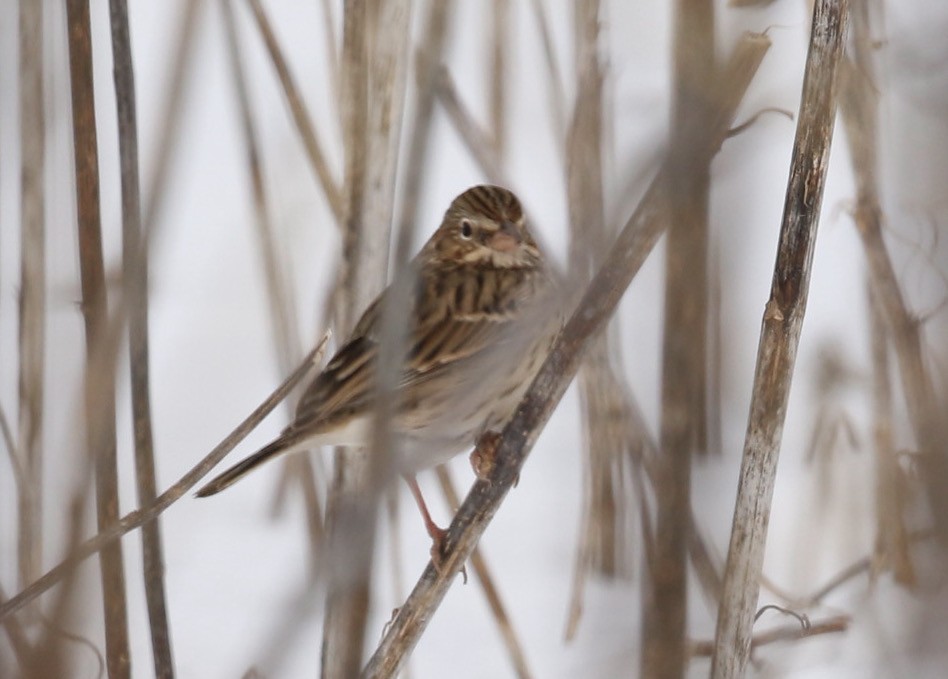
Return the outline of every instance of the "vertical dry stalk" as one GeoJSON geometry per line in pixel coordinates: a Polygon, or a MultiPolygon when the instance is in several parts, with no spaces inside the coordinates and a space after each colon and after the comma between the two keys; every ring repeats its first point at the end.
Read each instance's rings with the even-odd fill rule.
{"type": "Polygon", "coordinates": [[[891,570],[896,581],[905,585],[915,584],[915,573],[911,557],[908,531],[904,521],[906,506],[906,479],[898,462],[893,433],[892,387],[890,378],[889,339],[882,311],[869,283],[869,309],[871,325],[872,385],[873,413],[872,424],[876,479],[875,483],[876,533],[872,564],[874,572],[891,570]]]}
{"type": "Polygon", "coordinates": [[[942,410],[932,380],[926,369],[919,321],[909,310],[902,293],[890,255],[882,234],[882,209],[879,197],[876,172],[876,147],[878,132],[877,90],[871,51],[872,45],[869,22],[869,8],[861,1],[854,19],[854,57],[852,65],[846,69],[842,84],[841,103],[844,124],[852,154],[857,193],[855,220],[866,255],[871,283],[894,348],[908,413],[920,456],[926,466],[925,478],[936,524],[943,540],[948,540],[948,499],[943,491],[948,478],[948,435],[942,421],[942,410]]]}
{"type": "Polygon", "coordinates": [[[390,234],[394,215],[395,187],[407,82],[410,36],[411,0],[376,0],[370,4],[369,30],[368,111],[367,131],[368,135],[365,210],[363,217],[361,255],[368,270],[364,266],[362,276],[373,295],[384,287],[390,251],[390,234]]]}
{"type": "MultiPolygon", "coordinates": [[[[518,476],[529,451],[578,368],[592,340],[603,328],[613,313],[623,293],[656,243],[666,224],[664,213],[667,171],[662,169],[610,249],[607,258],[587,289],[577,308],[502,434],[496,449],[497,464],[487,480],[476,483],[459,509],[449,528],[440,571],[429,563],[408,599],[399,610],[361,676],[365,679],[394,677],[403,666],[455,577],[468,558],[518,476]]],[[[722,143],[737,106],[769,46],[769,42],[764,36],[748,35],[738,46],[722,80],[722,96],[707,123],[706,143],[716,149],[722,143]]]]}
{"type": "MultiPolygon", "coordinates": [[[[100,220],[98,163],[92,63],[92,49],[88,0],[67,0],[67,14],[78,220],[78,229],[83,316],[85,325],[87,365],[91,371],[100,346],[106,339],[107,304],[100,220]]],[[[97,524],[100,531],[114,525],[119,517],[115,427],[114,372],[108,389],[94,391],[87,385],[86,402],[86,423],[89,454],[95,458],[97,524]]],[[[102,590],[105,613],[106,648],[107,665],[110,679],[130,676],[126,599],[121,544],[115,543],[100,554],[102,590]]]]}
{"type": "Polygon", "coordinates": [[[567,174],[566,179],[571,230],[570,250],[571,274],[583,280],[589,280],[603,256],[609,240],[605,228],[603,200],[602,138],[603,72],[599,62],[600,38],[599,26],[600,4],[598,0],[584,0],[575,4],[574,11],[577,91],[574,110],[567,137],[567,174]]]}
{"type": "Polygon", "coordinates": [[[743,676],[751,646],[751,636],[783,425],[807,297],[811,265],[836,112],[837,74],[843,48],[848,6],[847,0],[818,0],[814,10],[802,95],[770,297],[763,316],[750,410],[739,480],[721,604],[719,609],[711,674],[716,679],[743,676]]]}
{"type": "Polygon", "coordinates": [[[45,212],[44,208],[45,120],[43,89],[43,4],[32,0],[21,0],[19,11],[19,51],[21,170],[21,263],[19,321],[19,414],[17,447],[9,451],[22,473],[17,489],[19,523],[17,548],[20,587],[25,587],[39,575],[42,558],[43,402],[44,376],[46,283],[45,212]]]}
{"type": "Polygon", "coordinates": [[[645,596],[642,629],[642,674],[646,677],[682,677],[686,666],[687,546],[689,531],[691,462],[693,453],[702,447],[705,412],[705,365],[706,359],[708,206],[712,150],[704,146],[700,136],[706,132],[693,121],[706,119],[714,93],[715,65],[713,5],[706,0],[679,0],[674,11],[674,75],[668,193],[670,225],[666,245],[666,286],[664,310],[661,435],[655,489],[656,511],[654,562],[648,563],[648,592],[645,596]]]}
{"type": "MultiPolygon", "coordinates": [[[[593,571],[612,577],[618,573],[617,555],[622,529],[619,519],[623,509],[622,465],[631,444],[627,437],[630,430],[621,423],[624,414],[624,370],[614,332],[604,332],[594,340],[579,374],[586,459],[584,466],[584,518],[580,527],[580,543],[577,549],[572,610],[578,613],[587,573],[593,571]]],[[[570,226],[570,280],[588,282],[604,258],[607,245],[615,235],[606,228],[604,212],[603,167],[603,69],[601,64],[600,3],[596,0],[587,0],[574,6],[577,94],[566,142],[566,178],[570,226]]],[[[579,616],[571,616],[567,629],[575,629],[579,616]]]]}
{"type": "Polygon", "coordinates": [[[489,59],[490,69],[488,98],[490,115],[490,126],[493,136],[493,146],[497,156],[502,162],[507,148],[507,102],[506,89],[508,68],[507,56],[511,49],[510,0],[492,0],[491,9],[491,30],[489,46],[490,52],[489,59]]]}
{"type": "MultiPolygon", "coordinates": [[[[136,101],[126,0],[110,0],[110,15],[119,140],[122,203],[123,271],[129,326],[129,351],[136,477],[140,505],[147,506],[153,502],[157,494],[150,396],[148,300],[148,254],[138,255],[142,245],[142,235],[136,101]]],[[[155,672],[159,679],[174,677],[163,576],[164,568],[160,524],[156,520],[142,527],[143,559],[143,573],[155,672]]]]}
{"type": "MultiPolygon", "coordinates": [[[[321,676],[325,679],[345,679],[356,675],[361,664],[370,599],[370,578],[373,562],[378,494],[371,472],[372,463],[363,451],[339,448],[336,453],[334,473],[327,511],[329,538],[330,570],[321,658],[321,676]]],[[[334,302],[335,326],[342,337],[348,335],[358,316],[382,287],[386,270],[384,261],[364,259],[372,232],[367,232],[365,222],[368,152],[368,45],[370,13],[367,0],[345,0],[343,12],[342,109],[345,150],[345,180],[346,204],[340,281],[334,302]]]]}
{"type": "MultiPolygon", "coordinates": [[[[378,0],[370,4],[368,59],[368,139],[367,188],[362,258],[373,266],[375,285],[384,286],[390,252],[399,148],[407,89],[412,4],[411,0],[378,0]]],[[[383,310],[382,335],[385,349],[380,353],[384,366],[376,375],[380,406],[374,425],[370,474],[382,485],[389,474],[388,463],[392,456],[391,420],[400,363],[398,359],[405,347],[406,304],[405,291],[397,289],[383,310]]],[[[403,587],[401,555],[397,547],[399,531],[398,492],[389,485],[386,506],[390,529],[392,570],[396,591],[403,587]]]]}

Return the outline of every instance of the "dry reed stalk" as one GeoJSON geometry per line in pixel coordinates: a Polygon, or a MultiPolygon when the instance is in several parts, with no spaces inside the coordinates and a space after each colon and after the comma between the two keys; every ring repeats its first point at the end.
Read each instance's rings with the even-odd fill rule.
{"type": "Polygon", "coordinates": [[[818,0],[814,10],[799,115],[770,297],[764,312],[726,569],[722,601],[719,609],[711,674],[716,679],[743,676],[751,648],[753,617],[759,593],[761,570],[783,425],[807,297],[811,265],[836,112],[837,74],[843,48],[848,6],[847,0],[818,0]]]}
{"type": "MultiPolygon", "coordinates": [[[[904,393],[917,444],[935,463],[935,469],[941,468],[937,461],[944,457],[945,433],[938,431],[938,407],[930,377],[925,371],[919,324],[909,313],[899,287],[881,231],[882,210],[878,187],[878,92],[873,59],[869,4],[863,0],[854,4],[852,54],[844,66],[840,106],[847,139],[850,148],[857,195],[856,222],[869,263],[873,359],[873,440],[876,458],[877,525],[876,566],[891,568],[897,581],[908,585],[915,581],[904,517],[906,506],[904,479],[899,468],[891,430],[892,400],[888,368],[888,347],[891,339],[897,355],[904,393]]],[[[943,488],[939,485],[932,498],[932,507],[938,507],[943,488]]]]}
{"type": "MultiPolygon", "coordinates": [[[[667,169],[663,168],[609,251],[609,255],[585,292],[579,305],[501,436],[494,453],[496,464],[487,480],[477,481],[449,527],[440,570],[429,563],[408,599],[399,610],[361,676],[366,679],[395,676],[404,664],[447,591],[518,476],[529,451],[576,372],[591,341],[603,328],[615,309],[623,293],[655,244],[666,225],[663,208],[667,189],[667,169]]],[[[706,122],[709,130],[703,140],[713,148],[718,148],[723,141],[735,110],[770,44],[763,35],[747,35],[739,44],[721,81],[722,96],[714,113],[706,122]]]]}
{"type": "Polygon", "coordinates": [[[916,583],[915,570],[912,562],[908,529],[905,523],[905,514],[907,507],[906,487],[908,482],[900,466],[893,433],[893,402],[890,370],[888,333],[879,304],[870,284],[869,291],[869,307],[871,334],[873,416],[872,421],[873,434],[872,438],[875,461],[875,502],[876,534],[873,555],[873,573],[891,570],[897,583],[910,586],[916,583]]]}
{"type": "MultiPolygon", "coordinates": [[[[0,606],[0,622],[21,609],[30,602],[61,581],[81,562],[111,546],[124,535],[152,521],[182,497],[216,466],[305,378],[319,365],[330,336],[328,332],[318,344],[304,359],[291,375],[281,384],[211,451],[178,480],[158,496],[152,504],[129,512],[118,521],[91,538],[77,544],[68,551],[69,556],[51,569],[25,589],[0,606]]],[[[81,515],[79,511],[73,510],[70,516],[81,515]]]]}
{"type": "MultiPolygon", "coordinates": [[[[520,639],[511,621],[487,563],[479,549],[476,546],[471,555],[471,566],[482,588],[487,602],[496,623],[518,679],[530,679],[533,675],[529,669],[520,639]]],[[[460,504],[460,498],[447,466],[441,465],[435,469],[440,486],[452,512],[456,512],[460,504]]]]}
{"type": "Polygon", "coordinates": [[[511,14],[509,0],[492,0],[490,11],[490,38],[487,44],[489,51],[489,86],[487,100],[490,113],[490,127],[493,141],[492,145],[498,158],[503,162],[508,144],[507,95],[508,54],[511,50],[511,14]]]}
{"type": "MultiPolygon", "coordinates": [[[[384,286],[391,248],[399,152],[407,92],[410,51],[412,0],[382,0],[370,4],[368,47],[368,110],[367,187],[361,258],[374,270],[372,285],[384,286]]],[[[392,456],[391,422],[400,355],[404,349],[406,291],[399,289],[383,310],[382,335],[385,348],[381,353],[385,364],[377,375],[380,407],[376,412],[371,450],[372,460],[369,476],[384,485],[390,473],[388,462],[392,456]]],[[[400,532],[397,489],[388,484],[385,506],[390,528],[391,570],[396,592],[403,588],[402,559],[398,548],[400,532]]]]}
{"type": "MultiPolygon", "coordinates": [[[[584,509],[576,560],[570,619],[567,625],[568,635],[575,631],[587,574],[593,571],[611,578],[619,574],[618,555],[621,542],[624,487],[623,464],[633,444],[627,437],[629,429],[620,422],[624,414],[625,372],[613,326],[611,331],[604,332],[594,339],[579,374],[585,449],[583,494],[584,509]]],[[[566,139],[566,178],[570,231],[570,270],[567,275],[571,281],[587,283],[605,257],[606,248],[615,234],[607,228],[604,214],[603,155],[604,134],[603,95],[604,74],[601,62],[600,2],[587,0],[574,6],[577,95],[566,139]]]]}
{"type": "MultiPolygon", "coordinates": [[[[110,0],[110,19],[112,39],[114,85],[116,94],[122,201],[122,229],[123,277],[128,308],[130,376],[137,490],[140,505],[146,506],[154,501],[157,491],[150,397],[148,299],[148,256],[138,257],[142,236],[136,101],[127,5],[126,0],[110,0]]],[[[175,675],[171,649],[164,581],[164,566],[160,525],[157,520],[142,527],[143,573],[155,675],[158,679],[169,679],[175,675]]]]}
{"type": "Polygon", "coordinates": [[[43,87],[43,4],[30,0],[19,2],[19,79],[21,211],[21,265],[19,310],[18,443],[9,452],[18,469],[17,500],[18,523],[17,550],[19,586],[23,588],[39,575],[42,559],[43,493],[43,407],[46,336],[46,251],[44,158],[46,133],[43,87]]]}
{"type": "MultiPolygon", "coordinates": [[[[97,140],[94,104],[91,31],[88,0],[67,0],[67,12],[78,223],[82,309],[85,328],[87,369],[91,370],[100,345],[107,339],[105,335],[108,313],[100,218],[97,140]]],[[[94,393],[89,388],[85,399],[88,454],[95,460],[97,525],[102,532],[118,521],[119,510],[115,422],[114,373],[108,377],[110,388],[94,393]]],[[[130,676],[130,658],[123,558],[120,542],[102,551],[100,558],[102,593],[104,606],[107,667],[110,679],[130,676]]]]}
{"type": "MultiPolygon", "coordinates": [[[[373,566],[377,508],[380,500],[380,487],[373,473],[379,462],[362,450],[337,448],[326,516],[330,565],[323,633],[320,676],[324,679],[345,679],[356,675],[361,665],[371,594],[371,574],[373,566]]],[[[342,337],[347,337],[358,316],[384,286],[387,261],[378,257],[388,251],[368,242],[374,233],[364,219],[367,207],[369,150],[369,46],[371,14],[366,0],[347,0],[343,6],[342,77],[342,118],[345,155],[345,212],[341,269],[333,306],[335,327],[342,337]]]]}
{"type": "Polygon", "coordinates": [[[680,0],[674,8],[673,55],[674,76],[669,159],[669,228],[666,245],[665,292],[662,361],[662,400],[660,450],[655,490],[656,513],[654,561],[649,563],[643,614],[641,670],[644,677],[682,677],[688,660],[686,649],[687,603],[687,545],[690,528],[690,485],[692,456],[704,448],[706,342],[708,267],[707,255],[710,164],[715,150],[704,146],[700,137],[705,131],[692,121],[704,119],[713,104],[716,63],[714,48],[714,16],[712,3],[680,0]]]}
{"type": "MultiPolygon", "coordinates": [[[[138,257],[144,258],[155,227],[159,223],[167,191],[167,185],[172,166],[171,162],[179,137],[182,108],[187,99],[186,88],[196,42],[197,32],[201,25],[202,11],[206,0],[185,0],[177,24],[177,40],[172,49],[173,59],[167,93],[159,120],[161,121],[157,135],[156,152],[153,169],[145,198],[143,214],[143,232],[142,247],[138,257]]],[[[121,313],[116,313],[117,318],[121,318],[121,313]]]]}
{"type": "MultiPolygon", "coordinates": [[[[330,86],[334,101],[339,102],[340,98],[340,75],[338,42],[336,31],[337,26],[333,6],[333,0],[321,0],[321,8],[324,27],[325,31],[327,60],[329,64],[330,86]]],[[[340,113],[337,106],[336,114],[340,113]]]]}
{"type": "MultiPolygon", "coordinates": [[[[249,4],[275,70],[282,86],[290,111],[319,184],[322,189],[328,204],[337,222],[343,224],[346,207],[342,192],[333,177],[319,141],[319,136],[286,61],[260,0],[248,0],[249,4]]],[[[327,27],[327,32],[331,32],[331,27],[327,27]]]]}

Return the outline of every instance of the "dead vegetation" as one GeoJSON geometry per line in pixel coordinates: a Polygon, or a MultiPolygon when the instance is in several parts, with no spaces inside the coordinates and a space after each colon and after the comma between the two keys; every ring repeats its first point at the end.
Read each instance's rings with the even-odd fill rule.
{"type": "MultiPolygon", "coordinates": [[[[582,497],[570,593],[561,613],[569,641],[582,633],[592,589],[634,590],[638,607],[625,610],[624,676],[679,677],[709,656],[712,677],[737,677],[772,644],[823,636],[843,644],[857,614],[844,597],[828,608],[825,600],[863,575],[892,589],[934,587],[923,575],[940,569],[948,516],[943,306],[904,285],[905,250],[889,237],[890,209],[906,216],[886,184],[886,100],[884,8],[868,0],[818,0],[808,15],[807,55],[793,66],[803,77],[781,220],[753,227],[776,252],[770,287],[754,291],[762,311],[756,352],[739,352],[733,305],[745,283],[730,273],[735,257],[760,258],[740,246],[747,231],[728,221],[747,213],[714,205],[729,164],[754,162],[773,101],[753,92],[774,43],[799,34],[768,29],[768,9],[736,9],[756,3],[675,2],[670,32],[667,152],[627,151],[628,102],[615,95],[624,67],[612,53],[623,15],[608,2],[581,0],[552,12],[552,3],[383,0],[322,2],[317,14],[326,70],[295,60],[272,3],[261,0],[183,0],[169,34],[167,84],[137,78],[135,5],[109,0],[108,32],[98,31],[88,0],[68,0],[64,9],[8,0],[6,9],[16,11],[18,128],[4,131],[0,177],[14,176],[19,213],[4,212],[4,244],[0,283],[0,328],[18,341],[5,352],[0,418],[9,479],[3,480],[0,675],[30,677],[71,676],[78,655],[92,648],[108,677],[172,677],[192,661],[181,657],[176,615],[202,615],[213,628],[214,610],[195,611],[169,584],[179,532],[166,530],[166,510],[188,513],[188,493],[318,366],[330,340],[325,325],[341,336],[411,255],[438,175],[458,160],[442,158],[445,130],[482,180],[508,185],[542,214],[562,206],[563,248],[540,223],[533,229],[568,261],[561,273],[572,313],[551,354],[498,440],[495,466],[462,497],[447,467],[436,472],[453,517],[441,567],[428,563],[406,597],[383,601],[378,571],[392,568],[397,592],[416,576],[385,543],[400,534],[398,497],[389,490],[387,410],[379,412],[373,451],[337,450],[330,465],[315,456],[289,459],[274,501],[286,521],[298,500],[311,557],[306,586],[279,615],[247,676],[281,675],[281,659],[293,647],[308,648],[309,672],[328,679],[393,677],[407,671],[409,659],[465,564],[480,583],[511,673],[521,678],[545,676],[523,632],[532,621],[478,543],[523,472],[524,462],[576,375],[580,408],[582,473],[574,491],[582,497]],[[287,379],[206,457],[179,449],[155,419],[153,261],[172,209],[176,163],[189,161],[181,130],[194,111],[196,56],[211,43],[209,16],[220,29],[225,72],[212,75],[232,85],[242,192],[247,195],[267,316],[245,320],[268,329],[276,367],[287,379]],[[871,545],[845,568],[796,592],[767,575],[765,552],[771,515],[798,510],[773,504],[781,454],[814,462],[804,469],[827,497],[854,492],[871,499],[872,515],[844,517],[876,533],[871,545]],[[292,234],[280,225],[281,169],[268,148],[260,72],[281,102],[315,213],[304,220],[336,263],[317,331],[304,325],[316,291],[299,289],[292,234]],[[818,343],[804,331],[808,297],[839,296],[865,324],[864,355],[848,350],[819,364],[812,421],[787,412],[802,385],[797,353],[818,343]],[[813,268],[831,207],[822,200],[831,167],[844,167],[854,186],[848,218],[862,246],[866,283],[853,289],[815,288],[813,268]],[[561,166],[546,172],[546,193],[520,191],[516,155],[522,152],[524,77],[545,101],[547,141],[561,166]],[[652,356],[634,351],[621,301],[648,261],[661,259],[659,341],[652,356]],[[51,226],[50,205],[74,200],[71,255],[80,285],[69,289],[84,326],[75,336],[50,332],[61,276],[49,244],[66,232],[51,226]],[[65,389],[49,361],[66,344],[85,347],[73,357],[81,389],[65,389]],[[454,52],[478,12],[477,74],[458,70],[454,52]],[[871,481],[853,489],[831,471],[857,466],[859,451],[870,456],[871,481]],[[160,92],[156,127],[144,133],[139,122],[142,92],[160,92]],[[709,494],[702,486],[708,467],[740,467],[739,476],[709,494]],[[762,627],[760,605],[775,598],[788,617],[778,628],[762,627]],[[69,455],[53,447],[50,422],[70,420],[69,455]],[[637,362],[658,366],[657,392],[632,378],[637,362]],[[720,507],[733,514],[728,547],[712,522],[720,507]],[[539,47],[526,74],[518,38],[528,32],[539,47]],[[91,57],[110,51],[114,80],[102,78],[91,57]],[[120,230],[112,230],[103,195],[118,195],[120,230]],[[134,655],[131,641],[147,627],[152,657],[134,655]],[[68,122],[71,155],[52,142],[68,122]],[[116,157],[104,153],[103,130],[116,134],[116,157]],[[190,469],[171,485],[158,479],[177,467],[190,469]],[[90,589],[87,562],[98,569],[100,586],[90,589]],[[62,54],[48,48],[52,33],[69,47],[62,54]],[[698,593],[705,604],[703,621],[692,618],[698,593]],[[754,32],[719,31],[721,19],[754,32]],[[70,100],[69,121],[50,102],[70,100]],[[66,194],[51,169],[72,177],[66,194]],[[383,630],[377,621],[381,610],[395,609],[383,630]],[[747,427],[739,441],[727,416],[747,427]],[[124,488],[124,455],[135,481],[124,488]],[[139,138],[154,152],[141,162],[139,138]]],[[[396,289],[384,313],[387,357],[397,356],[405,319],[396,289]]],[[[945,618],[934,602],[906,616],[920,627],[945,618]]],[[[920,270],[942,283],[937,236],[920,270]]],[[[381,394],[392,393],[397,375],[390,359],[378,377],[381,394]]],[[[942,202],[925,213],[937,235],[947,218],[942,202]]],[[[848,267],[859,251],[832,252],[834,265],[848,267]]],[[[831,549],[837,535],[794,548],[831,549]]],[[[783,175],[756,178],[765,186],[783,185],[783,175]]],[[[617,676],[602,669],[590,660],[590,676],[617,676]]],[[[928,638],[924,652],[938,658],[938,642],[928,638]]],[[[839,506],[827,501],[819,521],[839,506]]]]}

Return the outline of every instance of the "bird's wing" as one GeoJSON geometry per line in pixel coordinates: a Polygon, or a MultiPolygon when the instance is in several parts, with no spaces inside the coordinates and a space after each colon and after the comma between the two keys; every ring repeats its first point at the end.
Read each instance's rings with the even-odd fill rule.
{"type": "MultiPolygon", "coordinates": [[[[405,363],[399,384],[399,389],[406,389],[430,379],[458,362],[474,357],[497,345],[508,333],[522,311],[523,303],[531,294],[521,275],[517,273],[486,271],[477,276],[461,271],[433,276],[422,271],[410,302],[410,334],[405,363]]],[[[332,423],[368,408],[374,395],[374,371],[381,338],[382,312],[387,294],[387,289],[368,308],[358,322],[349,340],[343,345],[323,371],[309,386],[298,404],[296,418],[287,431],[307,430],[318,431],[331,428],[332,423]]]]}

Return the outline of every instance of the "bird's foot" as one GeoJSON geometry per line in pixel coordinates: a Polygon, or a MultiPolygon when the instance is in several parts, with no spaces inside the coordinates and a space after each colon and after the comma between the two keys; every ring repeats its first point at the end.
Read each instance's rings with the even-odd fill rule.
{"type": "MultiPolygon", "coordinates": [[[[441,528],[432,522],[426,525],[427,532],[432,541],[432,545],[430,549],[430,555],[432,563],[439,575],[445,575],[445,564],[444,562],[447,543],[448,530],[441,528]]],[[[461,566],[461,574],[463,579],[463,583],[467,584],[468,579],[466,566],[461,566]]]]}
{"type": "MultiPolygon", "coordinates": [[[[470,456],[470,462],[476,477],[480,480],[490,483],[490,477],[497,463],[497,454],[502,435],[494,431],[486,431],[479,437],[474,450],[470,456]]],[[[519,482],[519,473],[514,482],[515,488],[519,482]]]]}

